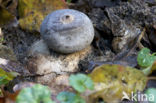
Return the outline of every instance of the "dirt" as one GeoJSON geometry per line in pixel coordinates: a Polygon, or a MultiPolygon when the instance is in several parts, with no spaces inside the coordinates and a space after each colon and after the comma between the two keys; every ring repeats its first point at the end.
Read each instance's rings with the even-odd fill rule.
{"type": "MultiPolygon", "coordinates": [[[[91,54],[85,59],[79,62],[79,66],[80,72],[90,72],[97,66],[104,64],[119,64],[133,67],[137,67],[137,63],[136,60],[138,51],[141,49],[140,44],[144,47],[151,48],[152,52],[156,51],[156,37],[156,4],[155,0],[72,0],[72,4],[69,5],[70,8],[79,10],[87,14],[92,21],[95,29],[95,36],[94,40],[92,44],[93,49],[93,53],[91,54]],[[140,34],[141,36],[143,31],[144,33],[143,37],[139,40],[140,34]],[[143,30],[146,29],[146,31],[143,30]]],[[[5,45],[13,49],[18,61],[22,64],[26,65],[28,58],[28,51],[30,46],[36,41],[41,39],[39,33],[23,30],[17,25],[11,25],[3,27],[2,26],[2,30],[4,37],[3,45],[5,45]]],[[[149,81],[148,87],[156,87],[155,81],[149,81]]],[[[14,24],[18,24],[17,20],[14,24]]],[[[154,73],[151,75],[155,75],[155,71],[154,73]]]]}
{"type": "Polygon", "coordinates": [[[22,30],[18,27],[13,27],[7,28],[8,27],[4,28],[3,27],[3,31],[4,39],[3,44],[13,49],[14,52],[17,58],[21,63],[25,63],[25,62],[27,58],[27,52],[32,43],[39,39],[40,38],[39,35],[35,35],[32,33],[27,32],[22,30]]]}
{"type": "MultiPolygon", "coordinates": [[[[94,48],[94,52],[89,60],[83,61],[80,62],[80,68],[85,68],[85,71],[90,65],[90,61],[91,61],[96,64],[96,62],[100,62],[105,63],[105,61],[112,61],[112,57],[114,59],[116,54],[120,55],[121,54],[125,51],[129,51],[134,45],[128,45],[136,39],[140,35],[143,28],[148,28],[149,30],[154,29],[152,26],[156,24],[155,22],[156,16],[155,3],[154,1],[138,0],[137,1],[133,0],[120,0],[114,1],[108,0],[102,1],[104,0],[90,0],[92,1],[86,0],[73,0],[73,5],[69,7],[72,8],[77,9],[86,13],[91,19],[95,28],[95,37],[93,42],[92,45],[94,48]],[[125,35],[125,33],[128,29],[129,33],[125,35]],[[102,58],[106,58],[105,60],[102,58]]],[[[13,27],[7,26],[2,28],[2,30],[4,34],[4,39],[3,44],[7,46],[12,48],[17,58],[20,62],[24,64],[27,62],[27,58],[28,58],[27,52],[32,44],[34,42],[40,39],[40,35],[35,33],[30,32],[23,30],[17,25],[18,26],[13,27]]],[[[148,37],[150,32],[146,32],[147,38],[148,39],[142,39],[142,41],[143,45],[150,48],[153,50],[155,49],[151,48],[156,44],[150,41],[148,37]]],[[[131,61],[131,60],[135,62],[135,60],[130,59],[126,61],[131,61]]],[[[135,50],[138,46],[134,49],[136,53],[137,54],[137,51],[135,50]]],[[[152,37],[151,33],[149,37],[152,37]]],[[[136,56],[138,55],[132,56],[136,58],[136,56]]],[[[13,23],[16,24],[18,23],[13,23]]],[[[156,39],[152,40],[153,41],[156,39]]]]}

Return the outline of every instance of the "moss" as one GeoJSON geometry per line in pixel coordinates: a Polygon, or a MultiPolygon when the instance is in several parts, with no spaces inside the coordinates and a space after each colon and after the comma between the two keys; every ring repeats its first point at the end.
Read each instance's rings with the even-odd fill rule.
{"type": "Polygon", "coordinates": [[[18,11],[20,18],[19,23],[22,29],[23,29],[27,30],[31,32],[33,31],[37,31],[39,32],[40,25],[45,16],[46,16],[51,12],[55,10],[60,9],[66,8],[66,6],[64,2],[61,1],[63,0],[18,0],[19,5],[18,6],[18,11]]]}
{"type": "Polygon", "coordinates": [[[25,29],[31,31],[39,31],[39,30],[41,23],[41,22],[44,18],[42,14],[41,13],[36,11],[37,12],[35,12],[27,17],[19,20],[20,27],[23,29],[25,29]]]}

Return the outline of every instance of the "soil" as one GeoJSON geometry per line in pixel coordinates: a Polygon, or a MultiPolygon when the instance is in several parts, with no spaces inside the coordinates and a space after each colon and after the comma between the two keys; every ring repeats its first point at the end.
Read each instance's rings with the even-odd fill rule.
{"type": "MultiPolygon", "coordinates": [[[[154,53],[156,50],[156,37],[156,4],[155,0],[72,0],[72,3],[68,5],[72,9],[76,9],[81,11],[88,15],[92,21],[95,29],[95,37],[92,46],[94,49],[92,54],[90,54],[90,59],[87,58],[79,63],[80,72],[90,72],[97,66],[103,64],[120,64],[133,67],[137,67],[137,63],[136,60],[138,51],[141,49],[140,43],[144,47],[149,47],[154,53]],[[144,34],[140,41],[139,37],[144,31],[144,34]],[[146,29],[146,31],[143,30],[146,29]]],[[[26,31],[21,29],[18,25],[16,26],[10,26],[6,25],[8,26],[2,27],[4,38],[3,44],[13,49],[18,61],[25,66],[29,57],[27,53],[31,45],[36,41],[41,39],[39,33],[26,31]]],[[[150,80],[147,87],[156,87],[156,84],[154,80],[150,80]]],[[[155,71],[152,75],[153,76],[155,75],[155,71]]],[[[126,103],[128,102],[123,102],[126,103]]]]}

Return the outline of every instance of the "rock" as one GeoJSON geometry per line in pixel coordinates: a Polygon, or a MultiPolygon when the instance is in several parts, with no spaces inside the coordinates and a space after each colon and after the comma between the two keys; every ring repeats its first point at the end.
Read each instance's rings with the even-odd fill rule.
{"type": "Polygon", "coordinates": [[[57,96],[57,94],[63,91],[65,91],[74,92],[73,88],[69,85],[69,75],[65,74],[61,75],[60,75],[53,79],[48,85],[50,88],[53,94],[53,95],[57,96]]]}
{"type": "Polygon", "coordinates": [[[66,8],[66,4],[61,0],[18,0],[18,13],[20,18],[19,20],[19,24],[22,29],[27,30],[31,32],[33,31],[38,32],[39,32],[40,25],[45,16],[51,12],[58,9],[62,9],[66,8]]]}
{"type": "MultiPolygon", "coordinates": [[[[90,3],[92,4],[91,7],[92,8],[90,12],[89,10],[89,16],[93,22],[94,26],[100,33],[103,37],[104,38],[112,38],[112,47],[114,52],[118,53],[122,51],[127,50],[129,44],[134,41],[137,37],[139,32],[145,27],[151,27],[156,24],[156,11],[154,3],[154,1],[150,0],[129,0],[131,1],[125,0],[119,0],[115,1],[107,0],[101,1],[103,0],[91,0],[90,3]],[[102,4],[102,2],[108,2],[108,1],[116,6],[110,6],[106,4],[102,4]],[[147,1],[152,3],[146,3],[147,1]],[[152,6],[148,6],[152,4],[152,6]]],[[[85,0],[87,1],[89,0],[85,0]]]]}
{"type": "Polygon", "coordinates": [[[3,44],[4,42],[6,46],[11,48],[13,49],[15,54],[17,58],[21,63],[25,63],[25,61],[28,55],[27,56],[27,52],[31,44],[32,46],[33,42],[37,41],[40,38],[36,35],[32,35],[32,33],[25,32],[23,31],[18,27],[19,28],[11,27],[9,28],[7,27],[2,29],[3,33],[4,40],[3,44]]]}
{"type": "MultiPolygon", "coordinates": [[[[70,86],[69,83],[69,75],[65,74],[61,75],[55,78],[54,81],[56,85],[59,85],[70,86]]],[[[52,81],[51,83],[53,83],[52,81]]]]}
{"type": "Polygon", "coordinates": [[[85,1],[89,1],[87,2],[91,4],[89,5],[97,8],[101,7],[102,8],[115,6],[122,0],[114,0],[116,1],[110,0],[83,0],[85,1]]]}
{"type": "Polygon", "coordinates": [[[28,70],[26,69],[25,68],[22,64],[17,61],[13,61],[6,59],[0,58],[0,68],[1,68],[6,71],[9,72],[14,72],[19,73],[19,75],[25,76],[29,76],[30,74],[28,70]]]}
{"type": "Polygon", "coordinates": [[[69,86],[69,82],[68,78],[69,80],[69,75],[66,74],[58,75],[55,73],[51,73],[44,75],[40,76],[36,76],[35,79],[36,82],[39,83],[48,85],[52,85],[51,86],[55,84],[56,85],[69,86]]]}
{"type": "Polygon", "coordinates": [[[91,12],[90,11],[89,16],[91,19],[95,28],[105,33],[101,34],[102,35],[111,35],[112,37],[111,33],[112,31],[111,30],[111,26],[109,18],[105,15],[105,13],[102,9],[98,8],[95,9],[94,7],[91,12]]]}
{"type": "Polygon", "coordinates": [[[118,53],[126,49],[131,48],[131,42],[135,42],[135,38],[139,37],[137,36],[141,34],[141,32],[140,28],[138,28],[134,26],[134,27],[131,25],[126,24],[124,23],[120,23],[122,24],[118,24],[118,28],[115,27],[115,25],[113,26],[112,31],[113,32],[115,37],[114,38],[112,42],[112,47],[115,52],[118,53]]]}
{"type": "Polygon", "coordinates": [[[75,10],[69,9],[65,9],[63,10],[58,10],[54,12],[53,12],[46,17],[42,23],[40,31],[42,36],[42,37],[50,49],[51,49],[57,52],[64,53],[71,53],[82,50],[83,49],[90,45],[94,37],[94,29],[91,20],[83,13],[75,10]]]}
{"type": "Polygon", "coordinates": [[[47,85],[52,82],[50,81],[54,79],[55,79],[57,75],[54,73],[50,73],[45,75],[40,76],[36,76],[35,78],[35,82],[47,85]]]}
{"type": "MultiPolygon", "coordinates": [[[[56,52],[51,51],[51,54],[50,55],[46,55],[42,54],[37,51],[35,55],[35,50],[31,50],[29,51],[34,51],[34,55],[33,56],[29,58],[28,63],[28,69],[31,73],[35,74],[42,75],[48,74],[54,72],[52,73],[61,74],[67,72],[73,73],[71,72],[77,72],[79,70],[78,67],[79,61],[84,59],[89,54],[93,51],[92,50],[90,46],[88,46],[88,47],[81,51],[66,55],[56,53],[56,52]]],[[[36,42],[35,46],[43,46],[45,45],[40,45],[41,44],[37,42],[36,42]],[[36,44],[40,44],[38,45],[36,44]]],[[[31,48],[34,49],[38,47],[33,47],[35,48],[31,48]]],[[[40,50],[38,51],[42,51],[44,50],[40,50]]],[[[40,47],[41,49],[43,48],[41,47],[40,47]]]]}
{"type": "Polygon", "coordinates": [[[154,25],[152,29],[151,27],[148,31],[149,35],[149,38],[150,42],[154,45],[152,46],[156,46],[156,26],[154,25]]]}
{"type": "Polygon", "coordinates": [[[13,51],[9,48],[1,44],[0,45],[0,58],[11,60],[16,61],[17,60],[15,55],[13,51]]]}
{"type": "Polygon", "coordinates": [[[118,53],[125,50],[129,48],[131,48],[132,41],[133,42],[135,42],[135,38],[139,36],[138,35],[141,33],[140,29],[136,28],[132,30],[128,29],[124,32],[125,34],[125,36],[121,37],[114,37],[113,41],[112,42],[112,47],[115,52],[118,53]]]}
{"type": "Polygon", "coordinates": [[[20,74],[23,76],[25,76],[30,75],[30,74],[26,68],[25,70],[25,67],[18,61],[17,60],[17,59],[13,51],[11,50],[13,49],[8,48],[8,47],[1,44],[0,45],[0,68],[2,68],[6,71],[9,71],[10,73],[10,71],[19,73],[20,74]]]}
{"type": "Polygon", "coordinates": [[[23,82],[18,84],[17,84],[13,87],[13,91],[16,92],[23,89],[24,88],[31,87],[36,84],[32,82],[23,82]]]}

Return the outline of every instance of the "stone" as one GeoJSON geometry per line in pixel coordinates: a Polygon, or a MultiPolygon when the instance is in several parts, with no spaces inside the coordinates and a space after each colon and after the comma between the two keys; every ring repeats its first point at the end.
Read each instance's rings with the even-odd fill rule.
{"type": "Polygon", "coordinates": [[[65,74],[64,74],[62,75],[61,75],[57,77],[56,77],[54,81],[56,85],[59,85],[70,86],[69,81],[69,75],[65,74]]]}
{"type": "Polygon", "coordinates": [[[13,91],[16,92],[23,89],[24,88],[31,87],[35,85],[35,83],[31,82],[22,82],[17,84],[13,87],[13,91]]]}
{"type": "MultiPolygon", "coordinates": [[[[112,45],[113,50],[117,53],[118,53],[125,50],[126,49],[131,48],[133,42],[135,42],[135,40],[141,33],[141,32],[140,28],[134,27],[131,25],[126,25],[120,29],[118,28],[117,31],[114,31],[114,34],[122,34],[119,36],[117,36],[113,38],[112,45]],[[126,29],[124,29],[125,26],[126,29]],[[119,32],[121,33],[118,33],[119,32]],[[121,36],[122,35],[124,36],[121,36]]],[[[122,26],[120,25],[117,26],[120,27],[122,26]]]]}
{"type": "Polygon", "coordinates": [[[111,38],[112,38],[112,45],[108,48],[112,48],[114,53],[124,52],[124,51],[129,49],[130,48],[129,44],[131,44],[137,39],[144,27],[150,27],[156,24],[156,12],[155,6],[148,6],[150,5],[154,5],[154,3],[152,4],[150,3],[154,1],[153,0],[130,0],[130,2],[127,1],[129,0],[117,0],[113,1],[109,0],[84,0],[91,3],[91,7],[92,9],[88,12],[89,16],[93,22],[94,26],[100,33],[104,39],[111,38]],[[104,2],[109,2],[111,3],[104,4],[104,2]],[[112,4],[110,5],[107,4],[112,4]]]}
{"type": "Polygon", "coordinates": [[[67,74],[58,75],[55,73],[49,73],[49,74],[38,76],[35,77],[35,82],[48,85],[54,85],[55,83],[55,85],[70,86],[69,83],[69,75],[67,74]]]}
{"type": "Polygon", "coordinates": [[[88,16],[83,13],[76,10],[68,9],[64,9],[62,10],[58,10],[53,12],[47,16],[44,20],[41,25],[40,32],[43,39],[50,49],[51,49],[57,52],[67,54],[67,53],[71,53],[82,50],[83,49],[90,45],[93,40],[94,36],[94,30],[93,25],[91,21],[88,17],[88,16]]]}
{"type": "Polygon", "coordinates": [[[0,58],[0,69],[1,67],[4,71],[11,72],[16,72],[17,75],[20,76],[22,75],[24,77],[25,76],[29,76],[30,74],[28,70],[26,69],[25,68],[21,63],[17,61],[13,61],[6,59],[0,58]]]}
{"type": "Polygon", "coordinates": [[[35,77],[35,82],[42,84],[48,85],[50,83],[52,82],[50,81],[56,78],[56,74],[54,73],[49,73],[49,74],[38,76],[35,77]]]}
{"type": "MultiPolygon", "coordinates": [[[[38,51],[45,51],[43,50],[39,50],[36,49],[35,48],[40,47],[40,49],[42,49],[43,48],[39,46],[45,46],[43,45],[45,44],[41,45],[41,43],[40,45],[41,41],[39,41],[40,43],[36,42],[35,43],[37,44],[33,44],[38,47],[31,48],[35,50],[30,50],[30,51],[34,51],[34,52],[32,56],[29,57],[27,67],[31,74],[32,72],[32,74],[45,75],[51,73],[62,74],[66,73],[70,73],[77,72],[79,70],[79,66],[78,65],[80,60],[86,59],[84,58],[87,57],[92,51],[92,50],[91,46],[86,47],[85,49],[78,52],[77,52],[70,54],[66,54],[68,55],[61,54],[51,51],[51,53],[50,55],[46,55],[43,53],[42,55],[42,52],[39,53],[38,51]],[[36,50],[38,50],[37,51],[35,53],[35,51],[36,50]]],[[[43,43],[45,42],[42,42],[43,43]]]]}

